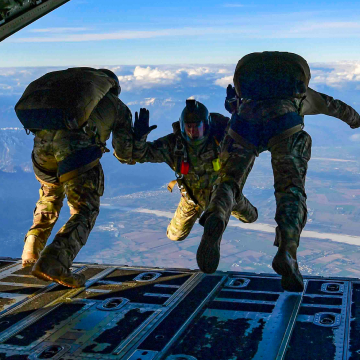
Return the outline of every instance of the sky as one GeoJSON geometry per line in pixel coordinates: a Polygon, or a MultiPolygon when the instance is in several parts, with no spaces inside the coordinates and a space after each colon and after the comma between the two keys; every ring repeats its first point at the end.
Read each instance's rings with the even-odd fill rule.
{"type": "Polygon", "coordinates": [[[120,1],[116,0],[70,0],[69,2],[7,39],[0,44],[0,67],[27,66],[74,66],[99,64],[118,65],[201,64],[234,64],[245,54],[256,51],[273,50],[296,52],[311,62],[360,61],[360,1],[319,1],[263,0],[244,2],[220,0],[184,0],[180,2],[157,0],[120,1]]]}

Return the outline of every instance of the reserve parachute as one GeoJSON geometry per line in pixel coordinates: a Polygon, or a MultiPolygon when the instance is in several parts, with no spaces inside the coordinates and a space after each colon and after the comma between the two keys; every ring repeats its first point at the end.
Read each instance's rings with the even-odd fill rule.
{"type": "Polygon", "coordinates": [[[29,84],[24,93],[16,105],[15,110],[18,117],[24,128],[32,131],[45,129],[49,130],[72,129],[79,129],[86,123],[94,109],[102,98],[112,89],[118,88],[118,83],[112,78],[102,71],[91,68],[83,68],[71,68],[66,70],[50,72],[29,84]]]}
{"type": "Polygon", "coordinates": [[[276,98],[304,98],[311,76],[310,69],[305,59],[296,54],[285,52],[274,52],[251,53],[240,59],[236,67],[233,80],[237,94],[240,98],[258,100],[276,98]]]}

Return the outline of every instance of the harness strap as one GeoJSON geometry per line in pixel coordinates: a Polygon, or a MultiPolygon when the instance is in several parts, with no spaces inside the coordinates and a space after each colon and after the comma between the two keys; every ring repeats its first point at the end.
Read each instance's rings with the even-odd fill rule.
{"type": "Polygon", "coordinates": [[[295,126],[284,131],[280,134],[275,136],[270,139],[267,145],[268,150],[269,149],[276,144],[285,139],[302,130],[303,129],[303,125],[301,124],[299,124],[295,126]]]}
{"type": "Polygon", "coordinates": [[[230,129],[229,127],[228,134],[233,140],[241,145],[246,148],[253,151],[257,157],[259,154],[257,148],[243,137],[237,133],[231,128],[230,129]]]}
{"type": "Polygon", "coordinates": [[[80,168],[76,169],[64,174],[59,177],[61,183],[65,182],[84,173],[89,170],[96,166],[99,162],[100,159],[98,158],[92,162],[85,165],[80,168]]]}

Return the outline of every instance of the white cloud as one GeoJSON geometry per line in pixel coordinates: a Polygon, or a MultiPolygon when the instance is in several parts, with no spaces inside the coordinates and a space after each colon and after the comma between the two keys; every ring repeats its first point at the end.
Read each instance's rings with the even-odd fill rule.
{"type": "Polygon", "coordinates": [[[51,28],[33,29],[29,30],[30,33],[61,33],[76,32],[87,31],[90,29],[83,27],[59,27],[55,28],[51,28]]]}
{"type": "MultiPolygon", "coordinates": [[[[199,91],[195,88],[209,88],[218,86],[222,88],[226,88],[228,84],[232,84],[235,65],[180,65],[136,66],[120,66],[92,65],[96,68],[108,68],[117,74],[123,91],[130,92],[134,90],[165,88],[173,87],[177,91],[182,91],[185,89],[191,89],[191,93],[187,92],[185,96],[194,95],[199,101],[208,99],[201,96],[207,95],[203,90],[199,91]]],[[[344,62],[324,63],[310,63],[312,74],[310,86],[314,88],[324,85],[335,88],[341,88],[348,87],[355,91],[360,89],[360,61],[342,61],[344,62]]],[[[5,91],[16,94],[21,94],[30,82],[50,71],[61,70],[65,67],[36,67],[32,68],[0,68],[0,80],[2,93],[6,93],[5,91]]],[[[164,101],[168,95],[160,94],[156,94],[157,101],[164,101]]],[[[155,94],[145,94],[149,98],[155,97],[155,94]]],[[[173,99],[169,99],[168,103],[172,103],[173,99]]]]}
{"type": "Polygon", "coordinates": [[[193,95],[187,98],[190,99],[194,99],[198,101],[205,101],[210,99],[210,96],[208,95],[202,95],[198,94],[200,95],[193,95]]]}
{"type": "Polygon", "coordinates": [[[222,6],[230,8],[235,8],[244,7],[244,5],[243,4],[235,3],[227,3],[222,6]]]}
{"type": "Polygon", "coordinates": [[[232,75],[230,76],[223,77],[221,78],[216,80],[215,83],[215,84],[224,88],[227,88],[228,84],[233,84],[233,77],[232,75]]]}
{"type": "Polygon", "coordinates": [[[227,74],[232,72],[228,69],[222,68],[221,67],[218,71],[219,74],[227,74]]]}
{"type": "Polygon", "coordinates": [[[186,28],[163,29],[143,31],[133,30],[129,30],[117,32],[103,33],[72,34],[64,36],[32,37],[12,38],[8,40],[8,42],[19,43],[25,43],[68,42],[83,42],[94,41],[117,40],[140,39],[163,37],[193,36],[194,34],[201,35],[224,34],[228,32],[228,30],[223,28],[216,28],[206,27],[202,28],[184,27],[186,28]]]}
{"type": "Polygon", "coordinates": [[[157,67],[151,68],[150,66],[146,67],[136,66],[134,70],[133,75],[118,75],[120,83],[123,88],[128,90],[134,88],[132,87],[150,88],[157,85],[169,85],[175,82],[180,80],[177,71],[166,70],[162,70],[157,67]]]}
{"type": "Polygon", "coordinates": [[[311,84],[325,84],[332,87],[341,87],[348,83],[353,83],[360,82],[360,61],[339,61],[341,62],[329,63],[322,64],[320,63],[310,64],[310,67],[315,67],[316,69],[311,71],[312,75],[311,84]]]}
{"type": "Polygon", "coordinates": [[[138,101],[132,101],[127,103],[128,106],[133,106],[137,105],[145,107],[159,105],[157,106],[162,106],[173,107],[176,103],[177,101],[171,98],[163,99],[153,97],[151,98],[146,98],[142,100],[138,101]]]}
{"type": "Polygon", "coordinates": [[[199,67],[197,68],[187,68],[177,70],[177,72],[182,72],[182,71],[186,72],[189,76],[201,76],[205,74],[208,74],[212,72],[209,67],[199,67]]]}
{"type": "Polygon", "coordinates": [[[154,105],[156,100],[156,98],[146,98],[141,104],[145,106],[154,105]]]}
{"type": "Polygon", "coordinates": [[[13,88],[11,86],[4,84],[0,84],[0,89],[3,90],[10,90],[13,88]]]}
{"type": "Polygon", "coordinates": [[[350,136],[350,140],[354,142],[360,142],[360,134],[355,134],[350,136]]]}
{"type": "Polygon", "coordinates": [[[16,72],[15,70],[9,70],[5,68],[3,68],[1,69],[0,67],[0,76],[11,77],[9,76],[13,76],[17,73],[16,72]]]}

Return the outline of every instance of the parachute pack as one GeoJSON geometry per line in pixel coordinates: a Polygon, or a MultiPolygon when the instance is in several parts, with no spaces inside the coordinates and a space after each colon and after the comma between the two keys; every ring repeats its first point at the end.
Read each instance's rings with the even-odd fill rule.
{"type": "Polygon", "coordinates": [[[274,52],[251,53],[240,59],[236,67],[234,75],[234,83],[237,94],[240,98],[259,100],[274,98],[304,98],[311,76],[310,69],[305,59],[296,54],[285,52],[274,52]]]}
{"type": "Polygon", "coordinates": [[[85,124],[93,110],[108,91],[118,86],[115,80],[107,75],[103,72],[92,68],[71,68],[66,70],[50,72],[29,84],[24,93],[16,105],[15,110],[18,117],[25,129],[33,131],[46,129],[50,130],[71,129],[79,129],[85,124]]]}

